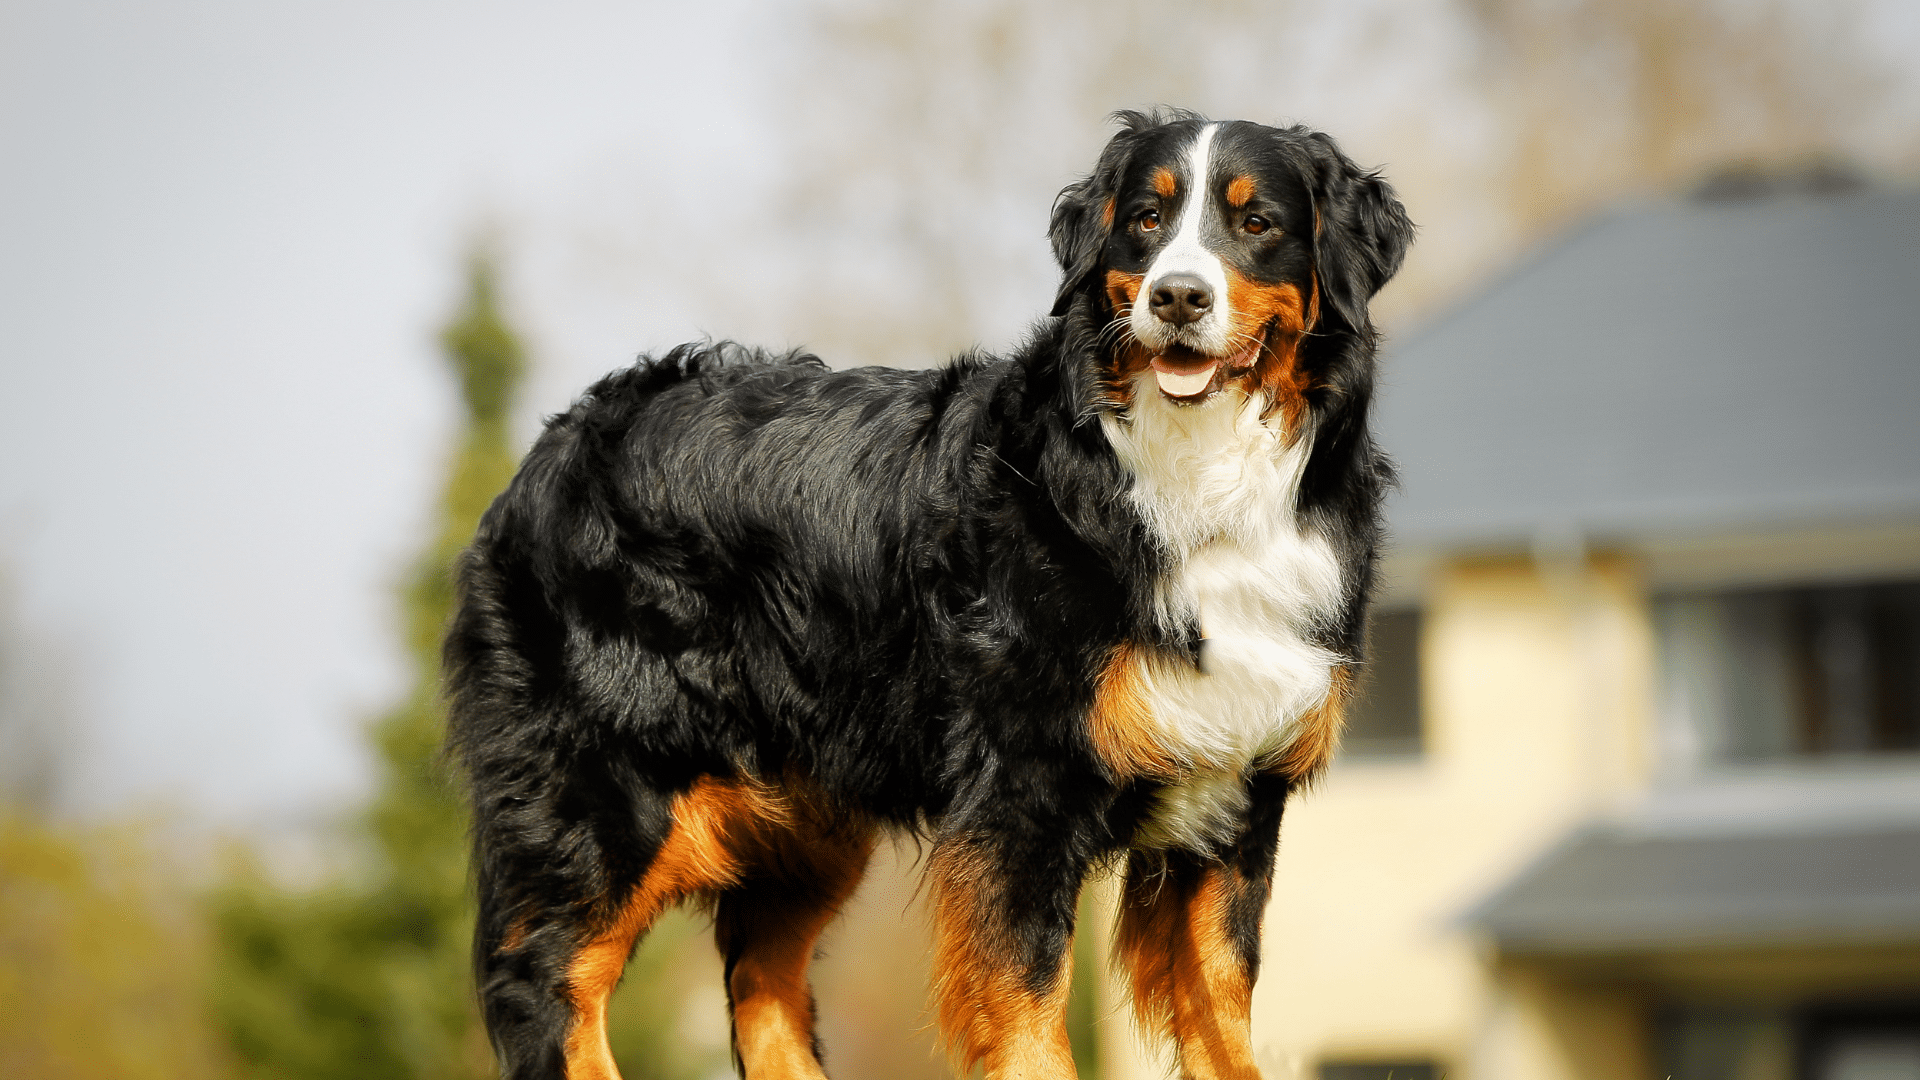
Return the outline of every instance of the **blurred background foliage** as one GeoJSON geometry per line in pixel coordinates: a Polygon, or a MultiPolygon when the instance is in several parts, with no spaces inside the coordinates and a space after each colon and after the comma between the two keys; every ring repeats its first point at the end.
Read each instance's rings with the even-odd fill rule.
{"type": "Polygon", "coordinates": [[[210,963],[208,944],[186,879],[169,863],[164,842],[141,824],[55,824],[18,806],[0,810],[0,1077],[40,1080],[91,1080],[110,1077],[131,1080],[223,1076],[230,1061],[201,1007],[210,963]]]}
{"type": "MultiPolygon", "coordinates": [[[[1251,117],[1313,116],[1314,101],[1277,101],[1271,87],[1300,84],[1300,71],[1377,73],[1367,145],[1395,147],[1388,169],[1427,228],[1405,277],[1384,300],[1390,320],[1429,313],[1525,245],[1620,196],[1674,190],[1724,170],[1762,170],[1844,160],[1860,145],[1892,146],[1879,167],[1920,169],[1920,132],[1883,112],[1888,76],[1860,51],[1849,4],[1705,0],[1455,0],[1461,40],[1414,42],[1389,12],[1342,37],[1299,42],[1293,33],[1325,4],[1198,0],[1173,20],[1147,3],[934,0],[910,5],[818,3],[787,57],[798,93],[768,105],[787,119],[782,211],[755,232],[757,258],[671,269],[679,288],[754,305],[730,324],[813,345],[843,361],[924,359],[972,344],[1002,311],[1035,311],[1036,283],[1003,271],[1033,239],[1005,222],[1036,217],[1029,193],[1057,184],[1049,158],[1031,152],[1123,105],[1237,99],[1251,117]],[[1434,102],[1409,93],[1391,72],[1410,57],[1457,67],[1466,98],[1434,102]],[[870,299],[856,320],[817,300],[818,281],[870,299]],[[1474,104],[1486,122],[1471,131],[1435,123],[1433,111],[1474,104]],[[806,266],[805,281],[762,279],[806,266]]],[[[463,304],[440,338],[466,407],[437,515],[398,605],[414,677],[406,699],[368,728],[378,772],[371,803],[319,844],[327,856],[291,875],[265,852],[212,858],[207,841],[136,822],[75,823],[62,814],[59,785],[77,718],[59,651],[12,622],[11,594],[0,591],[0,1077],[466,1078],[493,1072],[470,996],[464,814],[439,747],[438,638],[452,598],[447,567],[518,458],[514,396],[527,370],[526,352],[502,312],[501,267],[485,252],[471,259],[463,304]]],[[[821,977],[827,1044],[847,1076],[939,1076],[922,1010],[920,947],[908,923],[910,857],[896,853],[830,946],[821,977]]],[[[653,933],[612,1006],[615,1049],[629,1076],[695,1080],[726,1069],[718,966],[697,919],[678,915],[653,933]]],[[[1084,1076],[1096,1075],[1095,939],[1082,942],[1074,1020],[1084,1076]]],[[[634,246],[657,251],[659,228],[730,228],[738,223],[672,223],[650,206],[634,246]]],[[[619,245],[622,222],[608,222],[605,243],[619,245]]]]}

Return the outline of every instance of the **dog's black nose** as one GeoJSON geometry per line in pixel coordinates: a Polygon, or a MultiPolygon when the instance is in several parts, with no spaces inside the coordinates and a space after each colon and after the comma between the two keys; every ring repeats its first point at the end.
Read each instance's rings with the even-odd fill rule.
{"type": "Polygon", "coordinates": [[[1178,273],[1165,276],[1155,283],[1150,294],[1150,310],[1160,320],[1179,326],[1194,322],[1207,313],[1212,303],[1211,288],[1200,278],[1194,274],[1178,273]]]}

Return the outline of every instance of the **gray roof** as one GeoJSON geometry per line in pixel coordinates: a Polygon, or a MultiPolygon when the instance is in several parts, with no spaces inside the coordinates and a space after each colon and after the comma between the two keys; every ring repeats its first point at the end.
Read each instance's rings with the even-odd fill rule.
{"type": "Polygon", "coordinates": [[[1868,190],[1836,195],[1794,194],[1738,201],[1689,201],[1622,209],[1550,247],[1454,312],[1386,353],[1376,415],[1382,442],[1401,464],[1402,490],[1388,506],[1398,542],[1409,548],[1523,545],[1545,532],[1609,539],[1920,516],[1920,192],[1868,190]]]}
{"type": "Polygon", "coordinates": [[[1920,828],[1896,827],[1775,835],[1652,837],[1602,831],[1581,833],[1555,850],[1468,916],[1469,921],[1487,931],[1504,951],[1514,954],[1585,954],[1712,946],[1740,947],[1920,942],[1920,828]]]}

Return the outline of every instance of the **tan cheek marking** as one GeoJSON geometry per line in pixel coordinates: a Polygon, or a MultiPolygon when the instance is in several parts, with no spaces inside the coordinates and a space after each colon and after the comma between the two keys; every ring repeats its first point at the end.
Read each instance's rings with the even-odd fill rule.
{"type": "Polygon", "coordinates": [[[955,1075],[965,1076],[983,1062],[985,1078],[1073,1076],[1072,1058],[1064,1023],[1066,999],[1071,980],[1072,950],[1065,950],[1054,982],[1042,994],[1033,994],[1005,946],[1009,936],[999,913],[1005,906],[997,873],[986,856],[961,842],[944,847],[929,861],[928,872],[935,919],[934,993],[938,1019],[955,1075]]]}
{"type": "Polygon", "coordinates": [[[1134,645],[1123,645],[1116,649],[1098,679],[1093,707],[1089,716],[1090,736],[1097,754],[1120,778],[1157,777],[1173,778],[1181,770],[1175,757],[1163,746],[1146,700],[1140,652],[1134,645]]]}
{"type": "Polygon", "coordinates": [[[754,782],[704,777],[672,801],[672,829],[638,886],[616,914],[608,928],[578,951],[568,968],[567,993],[576,1017],[565,1046],[567,1080],[617,1080],[619,1074],[608,1048],[605,1025],[606,1002],[620,978],[636,940],[666,908],[688,896],[732,885],[741,873],[741,851],[768,829],[786,827],[792,808],[771,788],[754,782]]]}
{"type": "Polygon", "coordinates": [[[1101,218],[1103,227],[1110,228],[1113,224],[1115,213],[1115,199],[1109,198],[1103,206],[1101,218]]]}
{"type": "Polygon", "coordinates": [[[1172,198],[1177,190],[1177,180],[1173,172],[1165,167],[1160,167],[1152,173],[1151,184],[1154,191],[1163,198],[1172,198]]]}
{"type": "Polygon", "coordinates": [[[1255,182],[1252,176],[1242,174],[1235,177],[1228,185],[1225,193],[1228,204],[1236,208],[1244,207],[1251,201],[1255,193],[1255,182]]]}
{"type": "MultiPolygon", "coordinates": [[[[1108,403],[1116,409],[1124,408],[1131,401],[1131,379],[1147,368],[1151,358],[1134,340],[1130,333],[1121,331],[1118,340],[1103,359],[1102,379],[1106,386],[1108,403]]],[[[1142,286],[1144,276],[1116,270],[1107,270],[1106,283],[1112,318],[1117,321],[1127,318],[1142,286]]]]}
{"type": "Polygon", "coordinates": [[[1293,283],[1265,284],[1252,281],[1229,265],[1226,270],[1230,303],[1233,307],[1232,331],[1244,340],[1265,330],[1268,324],[1277,322],[1281,330],[1288,334],[1297,335],[1305,330],[1305,307],[1301,289],[1293,283]]]}
{"type": "Polygon", "coordinates": [[[1270,769],[1283,775],[1295,784],[1312,783],[1323,774],[1336,750],[1344,724],[1344,714],[1355,682],[1351,667],[1343,665],[1333,668],[1329,693],[1319,706],[1299,718],[1294,739],[1270,769]]]}
{"type": "Polygon", "coordinates": [[[1290,283],[1271,285],[1254,282],[1229,266],[1227,270],[1229,301],[1233,316],[1232,329],[1236,340],[1247,341],[1264,334],[1270,324],[1278,329],[1252,368],[1253,389],[1266,392],[1270,412],[1279,411],[1289,433],[1297,431],[1304,411],[1308,379],[1298,362],[1298,345],[1309,324],[1307,305],[1298,286],[1290,283]]]}

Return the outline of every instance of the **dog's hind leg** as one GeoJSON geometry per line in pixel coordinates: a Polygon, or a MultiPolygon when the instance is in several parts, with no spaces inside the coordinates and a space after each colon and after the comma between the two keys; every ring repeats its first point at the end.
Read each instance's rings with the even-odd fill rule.
{"type": "Polygon", "coordinates": [[[1134,1006],[1142,1031],[1172,1036],[1183,1076],[1196,1080],[1259,1080],[1250,1038],[1251,993],[1260,961],[1261,919],[1268,901],[1280,813],[1285,797],[1285,781],[1264,776],[1253,781],[1253,812],[1236,840],[1220,852],[1206,856],[1182,850],[1133,852],[1129,859],[1114,951],[1129,970],[1134,1006]]]}
{"type": "Polygon", "coordinates": [[[837,818],[812,804],[796,804],[784,831],[761,836],[739,883],[718,896],[715,911],[715,940],[725,959],[728,997],[732,1012],[735,1055],[743,1075],[751,1080],[820,1080],[824,1077],[814,1034],[814,1006],[807,973],[819,935],[851,895],[863,875],[874,846],[874,830],[864,823],[837,818]]]}
{"type": "Polygon", "coordinates": [[[482,1006],[507,1080],[615,1080],[619,1075],[606,1040],[606,1006],[636,943],[666,909],[691,896],[714,893],[737,883],[756,834],[789,815],[785,801],[766,787],[747,780],[703,776],[675,795],[659,797],[656,813],[639,804],[616,826],[603,822],[603,834],[586,825],[553,828],[510,852],[482,847],[480,969],[482,1006]],[[639,855],[614,849],[622,838],[644,849],[639,855]],[[631,836],[633,822],[658,819],[631,836]],[[496,898],[515,896],[510,909],[496,898]]]}
{"type": "Polygon", "coordinates": [[[1071,946],[1077,897],[1090,862],[1067,851],[1061,837],[1034,835],[1017,838],[958,836],[941,839],[928,865],[935,924],[934,986],[939,1022],[956,1074],[963,1076],[979,1063],[987,1080],[1057,1080],[1077,1075],[1065,1025],[1071,970],[1071,946]]]}

